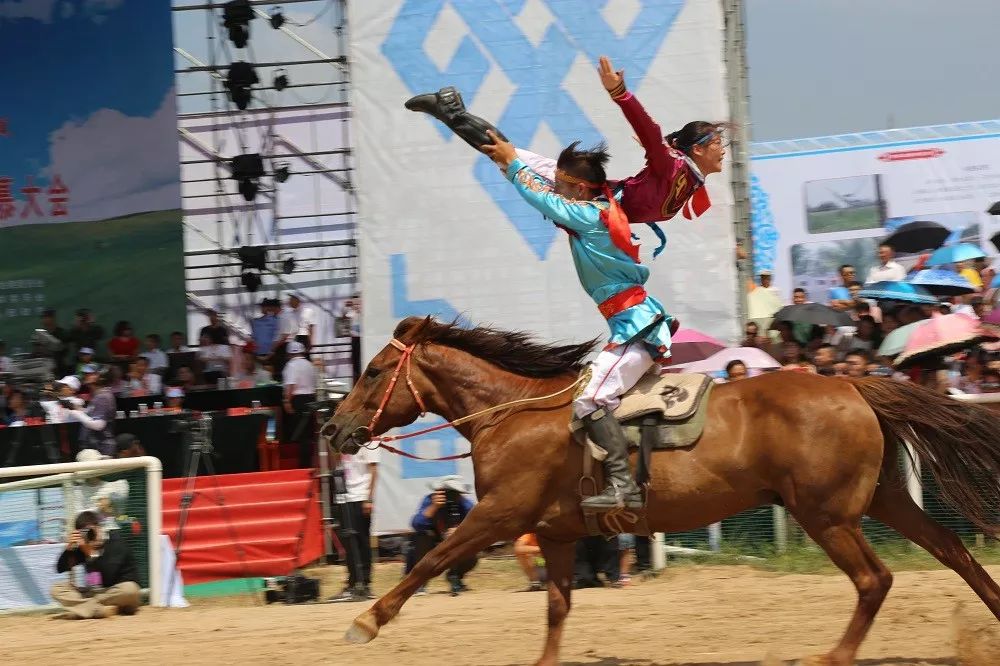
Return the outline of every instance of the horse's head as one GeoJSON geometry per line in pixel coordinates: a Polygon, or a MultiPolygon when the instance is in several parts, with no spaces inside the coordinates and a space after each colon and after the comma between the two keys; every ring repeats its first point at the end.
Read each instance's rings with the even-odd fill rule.
{"type": "Polygon", "coordinates": [[[322,436],[328,438],[331,446],[340,453],[353,454],[374,437],[394,428],[410,424],[425,412],[424,394],[432,388],[425,377],[415,354],[418,347],[420,322],[404,336],[397,329],[397,336],[373,358],[353,388],[321,430],[322,436]]]}

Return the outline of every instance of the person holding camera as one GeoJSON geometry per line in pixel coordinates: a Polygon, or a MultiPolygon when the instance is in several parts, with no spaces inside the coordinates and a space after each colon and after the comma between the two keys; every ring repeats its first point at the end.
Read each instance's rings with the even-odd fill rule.
{"type": "Polygon", "coordinates": [[[131,552],[115,531],[109,532],[102,527],[99,515],[93,511],[84,511],[77,515],[66,549],[60,556],[56,564],[56,570],[60,573],[67,572],[77,565],[83,565],[86,571],[85,584],[81,587],[74,585],[71,578],[64,582],[54,584],[51,590],[51,597],[67,610],[62,617],[66,619],[93,619],[109,617],[116,614],[131,615],[137,611],[141,600],[136,563],[131,552]]]}
{"type": "Polygon", "coordinates": [[[82,424],[80,431],[80,449],[95,449],[103,455],[110,456],[115,455],[115,435],[114,428],[116,413],[116,398],[110,386],[112,379],[111,368],[107,368],[99,374],[94,385],[94,392],[90,404],[84,409],[78,406],[70,412],[70,416],[82,424]]]}
{"type": "MultiPolygon", "coordinates": [[[[433,492],[425,497],[410,524],[414,528],[413,546],[414,550],[413,567],[438,544],[451,535],[473,507],[472,501],[466,496],[470,491],[459,475],[449,475],[431,483],[429,487],[433,492]]],[[[463,581],[464,576],[477,565],[478,559],[474,556],[466,560],[455,563],[446,573],[452,597],[469,590],[463,581]]]]}

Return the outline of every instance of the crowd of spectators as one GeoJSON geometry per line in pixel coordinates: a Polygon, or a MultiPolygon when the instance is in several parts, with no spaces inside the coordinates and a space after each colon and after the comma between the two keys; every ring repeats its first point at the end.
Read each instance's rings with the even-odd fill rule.
{"type": "MultiPolygon", "coordinates": [[[[995,290],[988,288],[995,274],[985,259],[957,265],[955,270],[978,290],[967,295],[943,298],[938,305],[921,305],[889,301],[874,301],[860,297],[864,285],[885,281],[903,281],[908,271],[895,260],[892,248],[882,244],[878,250],[878,263],[870,269],[863,284],[858,281],[856,267],[846,264],[839,267],[840,282],[817,300],[802,287],[794,288],[789,304],[797,305],[819,302],[850,316],[851,326],[817,326],[762,317],[747,321],[739,346],[760,348],[781,363],[781,370],[817,373],[821,375],[855,377],[874,375],[917,381],[943,392],[983,393],[1000,391],[1000,345],[990,342],[973,345],[952,355],[900,372],[893,368],[893,357],[879,352],[886,336],[898,328],[942,314],[962,313],[982,320],[994,308],[995,290]]],[[[771,284],[771,273],[763,270],[749,290],[767,290],[775,309],[788,304],[771,284]]],[[[740,380],[752,374],[740,360],[729,362],[722,379],[726,381],[740,380]]]]}

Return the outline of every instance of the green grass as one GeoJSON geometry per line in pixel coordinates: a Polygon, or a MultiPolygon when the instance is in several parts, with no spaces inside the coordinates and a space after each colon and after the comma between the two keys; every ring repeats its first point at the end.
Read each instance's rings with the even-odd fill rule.
{"type": "Polygon", "coordinates": [[[877,205],[868,207],[829,211],[811,212],[807,213],[807,225],[809,233],[813,234],[878,228],[883,225],[877,205]]]}
{"type": "MultiPolygon", "coordinates": [[[[0,230],[0,281],[28,279],[45,280],[44,289],[0,290],[0,296],[23,292],[44,293],[45,301],[31,305],[57,308],[59,325],[67,329],[72,325],[73,312],[80,307],[91,307],[98,323],[105,328],[105,343],[116,320],[127,319],[133,324],[137,337],[156,331],[165,337],[172,330],[185,330],[184,260],[180,209],[144,213],[102,221],[31,225],[0,230]]],[[[7,317],[5,309],[14,305],[0,305],[0,339],[8,340],[8,351],[17,346],[25,347],[28,336],[39,323],[38,315],[7,317]]]]}

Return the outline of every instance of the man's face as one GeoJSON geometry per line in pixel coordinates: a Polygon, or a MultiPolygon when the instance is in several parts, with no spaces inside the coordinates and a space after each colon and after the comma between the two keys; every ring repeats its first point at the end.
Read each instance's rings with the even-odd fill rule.
{"type": "Polygon", "coordinates": [[[557,178],[554,183],[553,189],[555,193],[567,199],[583,201],[590,200],[593,196],[590,189],[583,185],[578,183],[570,183],[557,178]]]}
{"type": "Polygon", "coordinates": [[[893,257],[893,250],[889,246],[883,245],[878,247],[878,256],[881,263],[884,264],[890,261],[893,257]]]}
{"type": "Polygon", "coordinates": [[[806,293],[799,291],[793,292],[793,304],[800,305],[806,303],[806,293]]]}
{"type": "Polygon", "coordinates": [[[845,361],[847,366],[846,370],[849,377],[863,377],[865,374],[867,364],[865,358],[854,354],[846,356],[845,361]]]}
{"type": "Polygon", "coordinates": [[[301,300],[293,296],[288,299],[288,304],[291,309],[296,309],[299,307],[301,300]]]}
{"type": "Polygon", "coordinates": [[[177,348],[182,347],[183,339],[180,335],[174,334],[171,337],[171,347],[177,348]]]}
{"type": "Polygon", "coordinates": [[[730,381],[734,381],[744,379],[747,377],[747,368],[742,364],[736,364],[729,370],[728,377],[730,381]]]}
{"type": "Polygon", "coordinates": [[[758,334],[758,328],[756,324],[751,323],[746,326],[745,331],[745,336],[749,339],[755,339],[758,334]]]}
{"type": "Polygon", "coordinates": [[[56,326],[55,316],[50,314],[42,314],[41,320],[43,328],[50,329],[56,326]]]}
{"type": "Polygon", "coordinates": [[[858,295],[863,288],[859,285],[853,285],[848,288],[849,292],[852,300],[858,300],[858,295]]]}
{"type": "Polygon", "coordinates": [[[847,285],[856,279],[856,270],[852,267],[845,267],[840,270],[840,274],[843,284],[847,285]]]}
{"type": "Polygon", "coordinates": [[[817,349],[814,357],[815,365],[819,367],[829,367],[833,366],[835,359],[833,347],[822,347],[817,349]]]}
{"type": "Polygon", "coordinates": [[[782,357],[784,362],[798,362],[801,354],[801,347],[798,342],[785,342],[782,346],[782,357]]]}
{"type": "Polygon", "coordinates": [[[209,321],[212,326],[217,326],[219,322],[219,318],[217,313],[211,310],[208,314],[209,321]]]}
{"type": "Polygon", "coordinates": [[[135,363],[136,370],[140,376],[145,375],[148,371],[148,361],[144,357],[140,357],[135,363]]]}
{"type": "Polygon", "coordinates": [[[145,342],[146,349],[151,351],[155,349],[157,345],[156,344],[155,340],[146,337],[145,342]]]}
{"type": "Polygon", "coordinates": [[[761,286],[768,289],[771,285],[772,280],[772,276],[768,274],[761,274],[759,278],[761,286]]]}

